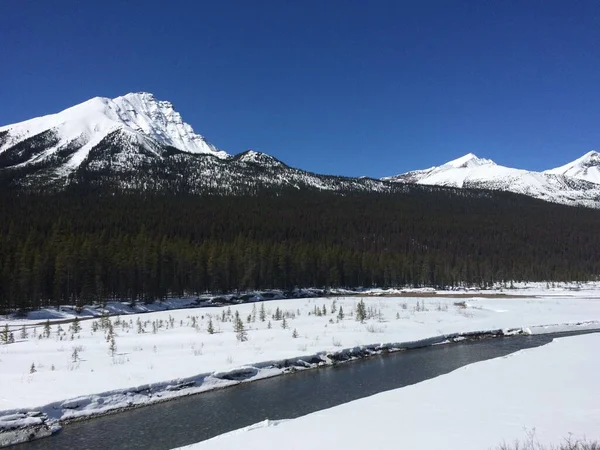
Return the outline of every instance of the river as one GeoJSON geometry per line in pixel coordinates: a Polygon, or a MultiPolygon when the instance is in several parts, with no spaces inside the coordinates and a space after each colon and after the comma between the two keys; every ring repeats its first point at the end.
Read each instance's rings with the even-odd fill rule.
{"type": "Polygon", "coordinates": [[[66,425],[61,432],[53,436],[9,448],[26,450],[45,449],[87,449],[91,450],[146,449],[168,449],[193,443],[267,419],[289,419],[385,391],[417,383],[444,374],[471,363],[504,356],[519,350],[540,346],[551,342],[553,338],[571,335],[576,333],[568,333],[560,335],[519,336],[437,346],[378,356],[334,366],[299,372],[178,399],[89,420],[66,425]]]}

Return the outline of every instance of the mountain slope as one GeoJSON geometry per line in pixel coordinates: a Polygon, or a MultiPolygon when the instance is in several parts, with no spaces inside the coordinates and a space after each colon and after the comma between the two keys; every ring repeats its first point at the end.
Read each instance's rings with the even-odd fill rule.
{"type": "Polygon", "coordinates": [[[171,103],[157,100],[149,93],[134,93],[111,99],[97,97],[58,113],[7,126],[0,127],[0,181],[6,186],[36,190],[61,189],[71,185],[82,185],[94,187],[108,187],[120,190],[164,190],[195,193],[245,193],[267,188],[309,188],[334,191],[399,191],[398,186],[367,178],[359,179],[315,174],[292,168],[264,153],[248,151],[234,157],[208,143],[202,136],[196,134],[174,109],[171,103]]]}
{"type": "Polygon", "coordinates": [[[590,151],[581,157],[563,166],[562,166],[544,171],[543,173],[564,175],[600,184],[600,154],[596,151],[590,151]]]}
{"type": "Polygon", "coordinates": [[[76,169],[87,156],[92,148],[98,144],[108,135],[117,131],[129,136],[131,140],[151,146],[151,142],[174,147],[186,152],[211,154],[220,157],[228,157],[227,153],[218,150],[199,135],[195,134],[191,126],[185,123],[169,102],[156,100],[150,93],[131,93],[114,99],[96,97],[58,113],[37,118],[11,125],[0,127],[0,153],[11,153],[11,149],[30,140],[43,137],[47,146],[40,152],[29,155],[14,155],[16,164],[35,163],[50,157],[67,148],[72,149],[66,164],[66,169],[76,169]]]}
{"type": "Polygon", "coordinates": [[[527,195],[547,201],[571,205],[581,205],[596,208],[600,207],[600,185],[586,180],[564,174],[529,171],[501,166],[488,159],[478,158],[475,154],[470,153],[462,157],[430,169],[412,171],[399,175],[383,178],[382,180],[400,183],[410,183],[465,188],[498,190],[527,195]]]}

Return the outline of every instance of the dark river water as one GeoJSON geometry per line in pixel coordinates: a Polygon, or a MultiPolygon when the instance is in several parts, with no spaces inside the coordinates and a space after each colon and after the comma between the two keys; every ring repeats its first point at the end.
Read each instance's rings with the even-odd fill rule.
{"type": "Polygon", "coordinates": [[[193,443],[267,419],[280,419],[293,418],[385,391],[417,383],[449,372],[467,364],[507,355],[519,350],[545,345],[554,339],[576,333],[556,335],[511,337],[431,347],[369,358],[336,366],[304,371],[183,398],[67,425],[57,435],[9,448],[26,450],[43,449],[99,449],[103,450],[134,449],[168,449],[193,443]]]}

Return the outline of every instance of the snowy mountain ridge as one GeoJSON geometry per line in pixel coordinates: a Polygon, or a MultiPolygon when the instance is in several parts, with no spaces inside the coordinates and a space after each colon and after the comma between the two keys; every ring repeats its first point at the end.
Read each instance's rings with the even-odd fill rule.
{"type": "Polygon", "coordinates": [[[6,126],[0,127],[0,153],[4,153],[17,146],[42,135],[51,142],[40,152],[19,158],[20,154],[12,155],[18,160],[16,166],[38,163],[70,150],[63,167],[68,172],[79,167],[88,156],[91,150],[111,133],[120,132],[131,140],[152,150],[158,145],[169,146],[187,152],[197,154],[209,154],[221,158],[228,158],[228,154],[215,148],[201,136],[195,133],[190,125],[184,122],[180,114],[174,110],[170,102],[157,100],[152,94],[142,92],[129,94],[112,99],[100,97],[96,97],[57,113],[6,126]]]}
{"type": "Polygon", "coordinates": [[[600,208],[600,155],[596,152],[590,152],[569,164],[543,172],[538,172],[509,168],[470,153],[439,166],[413,171],[379,180],[365,177],[355,178],[316,174],[291,167],[269,155],[251,150],[232,156],[209,143],[186,123],[170,102],[158,100],[151,93],[139,92],[113,98],[96,97],[56,113],[0,127],[0,181],[9,186],[39,190],[62,189],[69,185],[106,186],[121,190],[170,190],[194,193],[207,192],[229,193],[256,192],[265,188],[307,188],[340,192],[359,191],[393,192],[406,190],[409,184],[507,191],[527,195],[552,202],[600,208]]]}
{"type": "Polygon", "coordinates": [[[54,114],[0,127],[0,181],[10,187],[38,190],[60,190],[71,185],[82,185],[94,187],[107,187],[120,190],[167,190],[176,192],[237,194],[257,192],[266,188],[307,188],[339,192],[354,191],[400,191],[404,188],[368,178],[362,179],[315,174],[290,167],[270,155],[252,150],[232,156],[209,143],[186,123],[170,102],[157,100],[151,93],[129,93],[113,99],[97,97],[54,114]]]}
{"type": "Polygon", "coordinates": [[[544,171],[544,173],[553,174],[565,175],[599,184],[600,184],[600,153],[596,151],[590,151],[581,157],[565,165],[544,171]]]}
{"type": "Polygon", "coordinates": [[[530,171],[502,166],[489,159],[480,158],[471,153],[441,165],[422,170],[416,170],[393,176],[381,178],[382,180],[391,182],[464,188],[498,190],[527,195],[547,201],[571,205],[582,205],[592,207],[600,207],[600,159],[597,152],[590,152],[582,157],[564,166],[542,172],[530,171]]]}

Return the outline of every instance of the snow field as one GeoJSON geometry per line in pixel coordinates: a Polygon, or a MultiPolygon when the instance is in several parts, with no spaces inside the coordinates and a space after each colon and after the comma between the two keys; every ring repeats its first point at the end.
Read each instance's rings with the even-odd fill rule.
{"type": "Polygon", "coordinates": [[[558,325],[600,320],[600,302],[595,298],[557,298],[481,299],[364,297],[365,308],[371,317],[361,324],[353,317],[359,297],[279,300],[226,307],[174,310],[107,318],[114,331],[114,353],[110,349],[111,341],[108,330],[102,327],[102,319],[80,320],[81,332],[69,331],[70,324],[54,324],[50,326],[50,338],[43,337],[45,326],[27,327],[27,338],[22,337],[19,325],[12,321],[15,344],[0,345],[0,411],[38,407],[61,400],[149,384],[173,381],[201,374],[227,371],[261,362],[276,361],[327,351],[335,351],[368,344],[409,342],[450,333],[528,327],[534,332],[543,332],[544,328],[530,328],[539,325],[553,325],[547,331],[555,331],[558,325]],[[242,343],[236,338],[233,323],[236,310],[244,324],[248,340],[242,343]],[[287,329],[282,328],[282,321],[273,318],[278,308],[286,319],[287,329]],[[207,332],[209,320],[214,325],[214,335],[207,332]],[[265,309],[265,322],[259,320],[262,305],[265,309]],[[322,312],[325,306],[326,315],[316,315],[315,310],[322,312]],[[339,318],[340,309],[344,310],[344,319],[339,318]]]}

